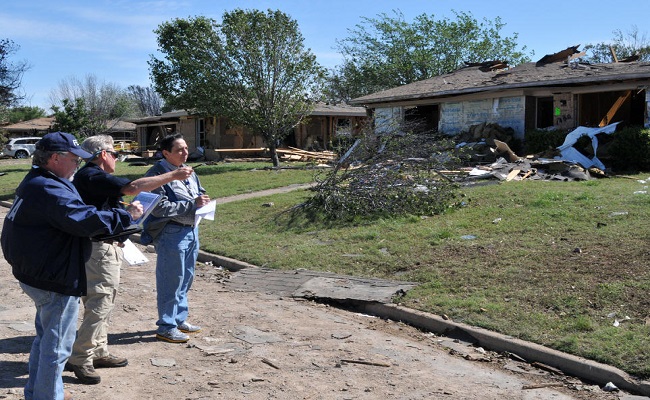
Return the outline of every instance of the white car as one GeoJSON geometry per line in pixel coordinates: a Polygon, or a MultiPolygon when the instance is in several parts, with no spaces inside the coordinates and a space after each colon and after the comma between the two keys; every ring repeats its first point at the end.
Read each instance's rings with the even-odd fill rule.
{"type": "Polygon", "coordinates": [[[4,155],[7,156],[21,159],[31,157],[35,150],[35,144],[42,138],[38,137],[23,137],[21,138],[14,138],[9,140],[5,145],[3,152],[4,155]]]}

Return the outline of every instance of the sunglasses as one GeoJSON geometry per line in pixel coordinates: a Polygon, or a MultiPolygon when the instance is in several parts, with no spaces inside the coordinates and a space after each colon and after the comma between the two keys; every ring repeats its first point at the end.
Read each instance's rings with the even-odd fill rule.
{"type": "Polygon", "coordinates": [[[100,150],[92,154],[91,160],[95,158],[100,155],[102,151],[104,151],[108,154],[112,155],[114,159],[117,159],[119,156],[119,152],[115,151],[107,150],[100,150]]]}

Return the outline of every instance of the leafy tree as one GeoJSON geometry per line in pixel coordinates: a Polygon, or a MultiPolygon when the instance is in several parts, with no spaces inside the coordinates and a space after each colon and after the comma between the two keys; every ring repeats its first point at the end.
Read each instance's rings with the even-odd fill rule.
{"type": "Polygon", "coordinates": [[[106,131],[106,123],[93,118],[90,114],[83,98],[78,98],[73,101],[66,99],[62,99],[62,108],[58,106],[52,106],[55,118],[55,122],[53,126],[54,130],[68,132],[80,138],[88,137],[106,131]]]}
{"type": "Polygon", "coordinates": [[[438,21],[433,15],[421,14],[410,23],[405,20],[402,13],[396,9],[393,17],[383,13],[376,18],[363,18],[361,23],[349,31],[349,37],[336,42],[344,59],[342,65],[330,73],[327,95],[333,100],[345,101],[357,97],[451,72],[463,66],[465,62],[479,62],[492,60],[507,61],[511,66],[531,60],[525,53],[525,45],[519,50],[516,42],[519,34],[502,38],[501,31],[505,24],[499,19],[478,21],[469,13],[455,13],[456,20],[443,19],[438,21]]]}
{"type": "Polygon", "coordinates": [[[584,46],[584,50],[590,55],[583,60],[593,63],[607,63],[614,62],[612,53],[612,49],[618,60],[633,56],[638,55],[640,61],[650,61],[650,43],[647,38],[645,33],[640,33],[637,26],[633,25],[629,31],[625,34],[620,30],[614,30],[611,42],[604,42],[593,44],[588,44],[584,46]]]}
{"type": "Polygon", "coordinates": [[[149,62],[150,70],[155,89],[163,98],[167,107],[171,109],[202,110],[207,115],[220,115],[224,107],[217,96],[211,95],[212,91],[222,93],[225,84],[220,75],[225,65],[225,58],[223,46],[214,20],[199,16],[195,18],[186,19],[178,19],[161,24],[155,32],[158,36],[158,50],[164,54],[164,59],[157,59],[152,55],[149,62]]]}
{"type": "Polygon", "coordinates": [[[144,87],[137,85],[132,85],[127,88],[127,91],[131,99],[138,109],[140,116],[153,116],[161,114],[163,103],[162,99],[158,93],[151,87],[144,87]]]}
{"type": "Polygon", "coordinates": [[[8,110],[8,117],[9,123],[17,123],[22,121],[26,121],[38,118],[46,117],[46,111],[39,107],[25,106],[20,107],[15,107],[8,110]]]}
{"type": "Polygon", "coordinates": [[[290,132],[308,116],[321,89],[325,72],[309,49],[305,49],[296,21],[280,11],[236,10],[224,13],[221,24],[204,17],[176,20],[162,24],[157,28],[159,51],[166,56],[163,60],[152,56],[149,63],[156,90],[162,95],[168,105],[206,115],[225,116],[234,124],[243,126],[262,136],[270,151],[274,166],[278,166],[277,146],[290,132]]]}

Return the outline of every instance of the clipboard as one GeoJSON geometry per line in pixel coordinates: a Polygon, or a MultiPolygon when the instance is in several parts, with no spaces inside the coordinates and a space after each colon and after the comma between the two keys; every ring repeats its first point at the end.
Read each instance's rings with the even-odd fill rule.
{"type": "Polygon", "coordinates": [[[138,201],[142,204],[143,208],[143,214],[138,220],[134,221],[131,226],[135,225],[139,225],[141,228],[144,221],[151,213],[161,200],[163,195],[149,192],[141,192],[133,198],[132,202],[138,201]]]}
{"type": "Polygon", "coordinates": [[[90,238],[94,241],[115,240],[135,233],[142,232],[144,220],[148,217],[162,199],[163,195],[149,192],[141,192],[133,198],[132,202],[139,200],[143,207],[143,213],[141,217],[136,220],[124,230],[118,233],[102,235],[100,235],[90,238]]]}

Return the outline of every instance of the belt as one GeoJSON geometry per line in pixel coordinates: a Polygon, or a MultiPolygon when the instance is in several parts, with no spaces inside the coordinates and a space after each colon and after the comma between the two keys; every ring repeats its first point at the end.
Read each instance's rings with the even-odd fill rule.
{"type": "Polygon", "coordinates": [[[168,223],[171,224],[184,227],[194,227],[194,225],[190,224],[185,224],[170,220],[168,223]]]}

